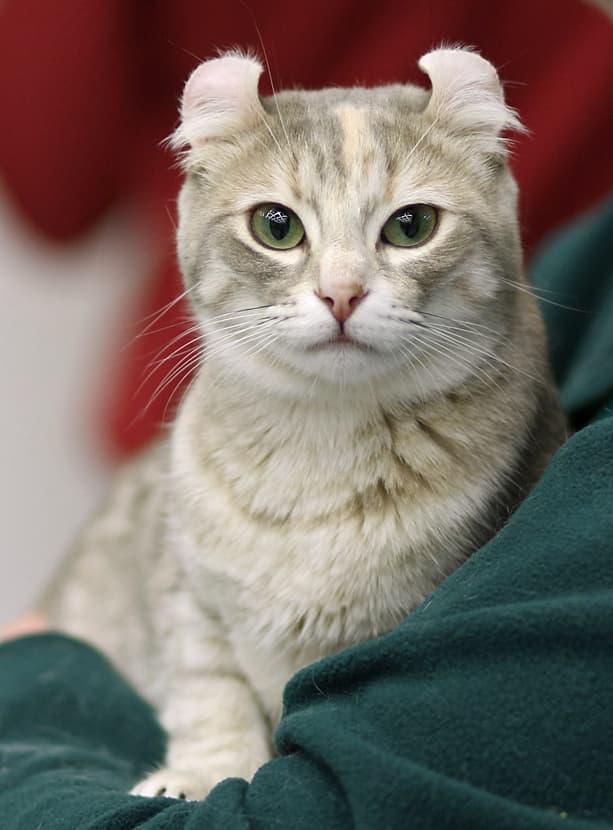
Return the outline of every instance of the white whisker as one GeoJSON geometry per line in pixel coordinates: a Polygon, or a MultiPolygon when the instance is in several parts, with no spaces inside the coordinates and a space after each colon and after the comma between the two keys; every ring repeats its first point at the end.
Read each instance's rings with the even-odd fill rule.
{"type": "MultiPolygon", "coordinates": [[[[525,293],[533,297],[540,302],[567,310],[580,313],[589,314],[594,313],[589,310],[570,306],[542,296],[541,297],[540,290],[532,286],[501,277],[501,281],[518,291],[525,293]]],[[[556,292],[548,292],[552,293],[556,292]]]]}
{"type": "Polygon", "coordinates": [[[225,324],[217,326],[218,330],[222,332],[230,332],[244,330],[254,329],[262,325],[267,322],[276,322],[279,318],[268,315],[254,321],[248,321],[232,322],[228,325],[225,324]]]}
{"type": "Polygon", "coordinates": [[[229,344],[233,346],[259,339],[259,338],[268,334],[274,323],[272,322],[237,338],[234,334],[225,336],[213,341],[213,344],[206,343],[204,349],[204,359],[210,360],[226,350],[227,352],[229,344]]]}
{"type": "Polygon", "coordinates": [[[433,382],[435,379],[433,373],[423,362],[418,355],[413,352],[401,343],[399,347],[401,351],[411,365],[411,370],[415,383],[418,388],[418,392],[421,396],[422,400],[426,400],[427,397],[425,384],[422,379],[420,372],[415,370],[414,363],[416,361],[424,374],[426,374],[433,382]]]}
{"type": "Polygon", "coordinates": [[[208,324],[224,320],[228,318],[238,317],[243,315],[247,315],[254,312],[275,307],[271,304],[267,304],[259,306],[237,309],[214,316],[206,319],[205,323],[208,324]]]}
{"type": "MultiPolygon", "coordinates": [[[[188,353],[182,356],[178,363],[170,368],[170,375],[177,370],[185,361],[190,359],[193,355],[202,353],[201,346],[192,347],[188,353]]],[[[155,374],[162,364],[162,361],[148,371],[146,375],[139,384],[134,395],[137,395],[155,374]]],[[[163,383],[170,376],[166,374],[159,383],[163,383]]]]}
{"type": "Polygon", "coordinates": [[[173,307],[188,295],[192,291],[193,291],[199,283],[194,283],[193,285],[186,289],[180,294],[174,298],[161,309],[143,318],[139,321],[139,325],[143,323],[150,318],[153,317],[146,327],[139,332],[124,348],[128,348],[140,337],[149,332],[152,326],[173,307]]]}
{"type": "Polygon", "coordinates": [[[170,401],[175,394],[181,383],[185,379],[195,366],[198,366],[201,360],[201,353],[199,351],[190,355],[190,359],[177,365],[173,370],[155,389],[144,409],[145,414],[153,403],[169,385],[175,379],[177,380],[173,392],[169,395],[166,408],[170,401]]]}
{"type": "Polygon", "coordinates": [[[437,333],[437,335],[472,351],[481,354],[515,372],[524,375],[534,382],[539,384],[540,380],[524,370],[507,362],[499,355],[490,350],[479,347],[462,333],[437,330],[437,326],[431,326],[428,331],[437,333]]]}
{"type": "MultiPolygon", "coordinates": [[[[161,365],[167,362],[187,349],[194,346],[194,344],[200,344],[202,341],[201,335],[181,345],[171,353],[162,358],[157,359],[149,363],[147,373],[141,381],[135,393],[137,395],[155,373],[161,365]]],[[[200,345],[196,346],[199,350],[200,345]]]]}
{"type": "Polygon", "coordinates": [[[200,332],[200,325],[196,323],[187,328],[182,328],[180,332],[164,344],[158,353],[157,357],[161,357],[164,353],[176,343],[185,338],[197,332],[200,332]]]}
{"type": "Polygon", "coordinates": [[[494,334],[498,337],[500,335],[500,331],[487,326],[481,323],[439,315],[434,313],[423,310],[420,310],[416,313],[430,317],[431,317],[451,323],[455,325],[462,325],[474,330],[481,330],[489,333],[494,334]]]}
{"type": "MultiPolygon", "coordinates": [[[[258,37],[264,58],[268,77],[270,83],[272,96],[280,123],[286,139],[288,149],[291,153],[291,142],[278,105],[274,83],[273,81],[271,68],[266,48],[265,47],[262,35],[252,10],[243,2],[242,5],[250,15],[255,30],[258,37]]],[[[276,138],[266,122],[265,122],[268,129],[276,143],[279,150],[283,152],[276,138]]]]}
{"type": "MultiPolygon", "coordinates": [[[[260,331],[250,344],[249,348],[241,353],[241,358],[244,359],[255,354],[269,346],[277,340],[282,335],[269,331],[264,332],[260,331]]],[[[217,365],[217,374],[209,380],[209,385],[210,392],[233,370],[228,364],[224,365],[217,365]]]]}
{"type": "Polygon", "coordinates": [[[407,337],[404,342],[416,342],[422,346],[426,351],[431,351],[467,370],[471,374],[480,376],[486,383],[488,387],[497,386],[495,387],[500,388],[493,377],[487,372],[479,366],[475,365],[468,360],[453,352],[440,343],[436,345],[429,340],[423,338],[416,334],[411,337],[407,337]]]}
{"type": "Polygon", "coordinates": [[[404,160],[405,165],[407,164],[415,152],[431,131],[437,124],[440,120],[440,116],[438,113],[434,118],[431,123],[424,131],[418,140],[413,146],[407,157],[404,160]]]}

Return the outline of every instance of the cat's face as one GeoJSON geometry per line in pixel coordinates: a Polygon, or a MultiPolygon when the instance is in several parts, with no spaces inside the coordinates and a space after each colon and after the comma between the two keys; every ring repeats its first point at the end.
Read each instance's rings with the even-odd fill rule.
{"type": "Polygon", "coordinates": [[[282,93],[260,102],[257,96],[258,65],[248,58],[228,56],[203,64],[193,75],[185,92],[179,140],[191,144],[186,158],[187,176],[180,202],[179,256],[186,282],[205,337],[205,358],[241,374],[248,372],[273,385],[272,376],[290,374],[300,387],[317,383],[354,387],[401,383],[407,397],[419,398],[460,383],[471,373],[486,373],[487,355],[505,333],[512,315],[505,276],[517,274],[519,262],[514,184],[506,166],[499,132],[514,119],[503,103],[493,67],[475,54],[458,50],[440,51],[421,59],[433,82],[433,93],[409,86],[282,93]]]}

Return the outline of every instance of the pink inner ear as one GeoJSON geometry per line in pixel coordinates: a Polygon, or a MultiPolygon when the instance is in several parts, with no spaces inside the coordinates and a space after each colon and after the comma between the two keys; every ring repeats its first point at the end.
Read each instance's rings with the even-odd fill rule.
{"type": "Polygon", "coordinates": [[[449,99],[466,91],[477,92],[481,89],[486,95],[502,98],[502,88],[496,71],[493,65],[478,54],[469,50],[468,49],[435,49],[420,58],[418,65],[430,78],[434,95],[441,99],[449,99]]]}
{"type": "Polygon", "coordinates": [[[435,114],[437,119],[444,119],[451,128],[455,127],[471,132],[474,140],[479,140],[486,151],[504,152],[505,144],[500,135],[504,129],[523,130],[515,112],[505,104],[502,86],[494,66],[476,53],[465,49],[438,49],[428,53],[419,60],[419,67],[430,77],[432,88],[431,98],[427,108],[435,114]]]}
{"type": "Polygon", "coordinates": [[[237,110],[246,109],[257,103],[257,85],[262,69],[259,63],[252,58],[235,55],[227,55],[201,64],[192,74],[185,87],[183,98],[183,117],[189,116],[190,112],[199,111],[208,106],[237,110]]]}

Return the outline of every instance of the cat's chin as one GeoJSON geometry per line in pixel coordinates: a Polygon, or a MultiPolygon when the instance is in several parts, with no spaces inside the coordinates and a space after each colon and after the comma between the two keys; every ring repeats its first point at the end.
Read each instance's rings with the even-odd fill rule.
{"type": "Polygon", "coordinates": [[[387,361],[382,361],[382,355],[371,347],[342,335],[332,339],[310,345],[302,349],[291,350],[285,353],[284,362],[292,368],[310,376],[348,384],[361,383],[365,378],[380,375],[387,361]]]}
{"type": "Polygon", "coordinates": [[[406,372],[399,364],[398,359],[391,354],[346,336],[340,336],[302,348],[286,349],[279,357],[279,363],[294,376],[298,383],[306,383],[309,389],[327,387],[332,392],[342,389],[346,392],[352,391],[359,396],[361,389],[366,397],[372,397],[375,387],[397,387],[399,382],[403,386],[410,382],[406,372]]]}
{"type": "Polygon", "coordinates": [[[427,361],[423,355],[416,367],[407,361],[405,353],[368,344],[353,337],[336,335],[316,342],[302,343],[289,342],[277,343],[265,350],[255,351],[227,348],[223,356],[204,359],[201,375],[204,386],[211,385],[208,394],[227,385],[248,395],[254,389],[259,397],[264,389],[268,394],[285,398],[338,400],[371,403],[376,400],[377,404],[393,405],[397,402],[418,403],[443,393],[457,384],[458,378],[457,368],[447,366],[444,361],[427,361]]]}

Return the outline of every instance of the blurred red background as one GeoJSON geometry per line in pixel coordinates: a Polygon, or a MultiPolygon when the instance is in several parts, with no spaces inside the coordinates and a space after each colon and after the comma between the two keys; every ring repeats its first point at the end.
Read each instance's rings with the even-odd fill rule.
{"type": "MultiPolygon", "coordinates": [[[[522,192],[522,230],[528,253],[548,231],[599,201],[610,187],[613,173],[611,114],[613,66],[612,28],[604,13],[582,0],[517,0],[495,3],[490,0],[444,0],[401,4],[387,0],[311,0],[307,3],[285,4],[238,0],[216,3],[193,0],[57,0],[5,0],[0,7],[0,161],[6,185],[20,212],[41,234],[67,245],[87,232],[119,202],[135,205],[146,219],[157,257],[138,314],[140,320],[161,308],[181,291],[174,257],[172,216],[180,180],[171,156],[159,146],[176,124],[177,103],[183,83],[199,60],[213,56],[218,49],[235,45],[266,53],[275,87],[368,84],[404,81],[427,83],[416,67],[418,57],[440,42],[474,45],[500,69],[510,104],[517,109],[531,133],[516,142],[513,164],[522,192]]],[[[166,415],[170,386],[149,405],[154,392],[173,367],[170,360],[150,374],[151,356],[184,326],[185,308],[174,305],[151,332],[114,356],[113,381],[104,391],[99,422],[108,446],[118,455],[130,452],[151,438],[166,415]]],[[[270,92],[270,80],[263,79],[262,92],[270,92]]]]}

